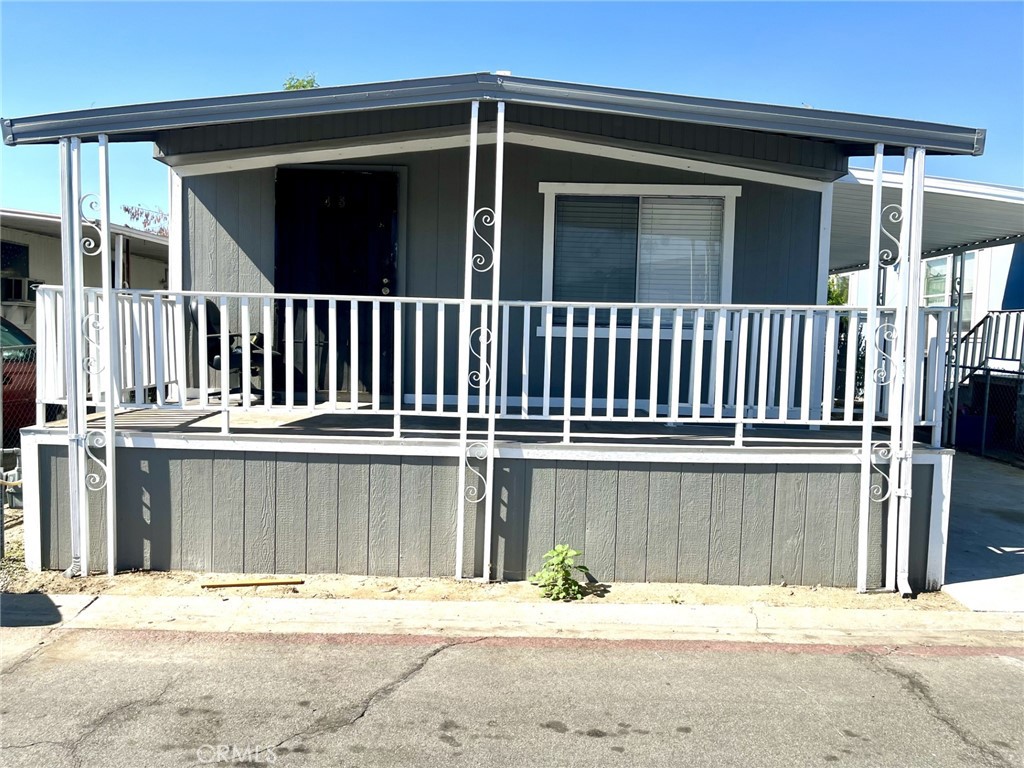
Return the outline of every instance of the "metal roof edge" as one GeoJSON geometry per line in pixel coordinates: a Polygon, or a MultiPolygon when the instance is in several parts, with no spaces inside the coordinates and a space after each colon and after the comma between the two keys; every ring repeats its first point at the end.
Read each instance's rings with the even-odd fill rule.
{"type": "MultiPolygon", "coordinates": [[[[61,215],[37,211],[31,211],[4,207],[0,209],[0,226],[16,228],[19,222],[35,222],[50,223],[60,225],[61,215]]],[[[158,246],[168,247],[169,241],[168,237],[137,229],[124,225],[111,223],[110,228],[112,233],[121,234],[132,239],[143,240],[158,246]]]]}
{"type": "Polygon", "coordinates": [[[878,116],[733,101],[480,73],[320,88],[139,104],[2,119],[4,144],[53,143],[63,136],[77,135],[87,139],[99,133],[147,140],[159,131],[206,125],[352,111],[463,102],[505,100],[509,102],[716,125],[859,144],[882,142],[895,146],[922,146],[932,153],[978,155],[984,150],[985,130],[878,116]]]}

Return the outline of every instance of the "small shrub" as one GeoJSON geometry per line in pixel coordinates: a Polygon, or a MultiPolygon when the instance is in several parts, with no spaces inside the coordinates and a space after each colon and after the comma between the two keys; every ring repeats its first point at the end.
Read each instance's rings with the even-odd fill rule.
{"type": "Polygon", "coordinates": [[[556,546],[545,554],[545,561],[542,569],[532,576],[530,581],[539,587],[544,595],[552,600],[570,601],[580,599],[584,596],[585,586],[577,579],[576,574],[581,574],[585,579],[589,572],[588,568],[581,564],[576,564],[575,558],[579,557],[582,553],[563,544],[556,546]]]}

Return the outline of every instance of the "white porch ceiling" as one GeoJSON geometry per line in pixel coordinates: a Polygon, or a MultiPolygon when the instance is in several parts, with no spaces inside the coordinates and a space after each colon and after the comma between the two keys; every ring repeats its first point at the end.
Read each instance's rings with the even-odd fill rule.
{"type": "MultiPolygon", "coordinates": [[[[925,185],[925,204],[923,234],[923,252],[947,252],[961,246],[1013,237],[1024,237],[1024,189],[988,185],[937,178],[927,178],[925,185]]],[[[865,266],[868,258],[871,187],[871,171],[851,168],[851,173],[835,183],[830,252],[830,270],[834,272],[851,270],[865,266]]],[[[883,205],[900,202],[900,175],[886,172],[883,179],[883,205]]]]}

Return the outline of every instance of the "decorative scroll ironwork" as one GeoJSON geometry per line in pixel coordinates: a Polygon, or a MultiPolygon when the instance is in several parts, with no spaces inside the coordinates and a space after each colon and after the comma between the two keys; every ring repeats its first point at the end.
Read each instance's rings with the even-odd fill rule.
{"type": "Polygon", "coordinates": [[[491,343],[492,335],[491,330],[485,326],[481,325],[470,332],[470,350],[473,356],[479,360],[479,367],[469,373],[469,383],[475,387],[484,387],[489,384],[491,376],[491,368],[486,356],[487,347],[491,343]]]}
{"type": "Polygon", "coordinates": [[[489,271],[493,267],[494,247],[490,239],[478,229],[478,224],[487,227],[493,228],[495,224],[495,211],[488,207],[482,207],[475,212],[473,222],[473,229],[475,237],[481,242],[486,250],[486,254],[474,252],[472,259],[472,266],[475,271],[481,273],[489,271]]]}
{"type": "Polygon", "coordinates": [[[84,256],[98,256],[103,248],[102,235],[102,230],[100,222],[100,205],[98,196],[92,192],[80,197],[79,206],[82,221],[81,244],[84,256]],[[85,228],[87,227],[93,230],[93,234],[85,234],[85,228]]]}
{"type": "Polygon", "coordinates": [[[107,441],[105,434],[102,430],[88,430],[85,437],[85,450],[88,458],[94,462],[96,468],[85,475],[85,484],[89,491],[101,491],[107,484],[108,470],[106,463],[97,456],[96,450],[105,449],[107,441]]]}
{"type": "Polygon", "coordinates": [[[892,495],[891,480],[888,474],[882,471],[879,462],[888,461],[891,471],[893,451],[891,443],[887,441],[881,441],[873,444],[870,461],[872,470],[878,473],[878,481],[871,484],[870,489],[870,497],[872,501],[883,502],[892,495]]]}
{"type": "Polygon", "coordinates": [[[903,221],[903,208],[897,204],[891,204],[884,207],[882,211],[882,220],[881,233],[892,242],[892,246],[881,248],[879,252],[879,263],[885,267],[895,267],[901,260],[902,256],[898,236],[889,231],[885,226],[885,220],[897,225],[903,221]]]}
{"type": "Polygon", "coordinates": [[[101,342],[99,337],[105,327],[102,316],[97,312],[87,314],[83,319],[82,326],[83,337],[86,342],[86,349],[92,351],[82,359],[82,366],[87,374],[94,375],[101,373],[104,369],[101,356],[101,342]]]}
{"type": "Polygon", "coordinates": [[[873,379],[877,385],[886,385],[891,383],[895,372],[894,359],[892,355],[888,350],[898,341],[898,331],[895,325],[889,321],[879,325],[875,330],[874,346],[882,358],[879,365],[873,370],[873,379]]]}
{"type": "Polygon", "coordinates": [[[488,454],[488,448],[485,443],[477,441],[467,445],[465,459],[467,471],[476,477],[470,478],[468,474],[464,493],[467,502],[476,503],[486,498],[488,494],[488,486],[487,481],[483,474],[474,467],[470,460],[486,461],[488,454]]]}

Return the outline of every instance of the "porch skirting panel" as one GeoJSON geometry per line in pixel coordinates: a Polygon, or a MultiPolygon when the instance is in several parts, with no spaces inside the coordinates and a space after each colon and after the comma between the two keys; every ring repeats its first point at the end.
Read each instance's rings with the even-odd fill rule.
{"type": "MultiPolygon", "coordinates": [[[[491,556],[496,579],[522,580],[538,569],[547,550],[561,542],[581,550],[594,576],[603,582],[663,582],[760,585],[779,583],[852,587],[856,584],[859,468],[853,464],[673,463],[498,459],[492,492],[494,527],[491,556]]],[[[458,460],[450,457],[263,452],[125,447],[117,449],[117,569],[170,570],[253,573],[341,573],[380,576],[454,577],[458,460]]],[[[67,447],[38,443],[39,562],[42,568],[63,569],[70,565],[67,447]]],[[[911,545],[911,580],[917,589],[926,589],[933,465],[915,465],[911,545]]],[[[483,576],[484,505],[467,504],[463,576],[483,576]]],[[[102,572],[106,563],[105,490],[90,494],[90,568],[102,572]]],[[[872,504],[870,519],[869,588],[882,587],[886,528],[881,504],[872,504]]]]}
{"type": "MultiPolygon", "coordinates": [[[[565,543],[584,552],[584,562],[601,582],[667,582],[733,585],[797,584],[851,587],[856,585],[859,467],[852,465],[622,463],[520,460],[498,462],[495,481],[499,490],[492,555],[498,579],[522,579],[535,571],[553,544],[565,543]]],[[[924,588],[932,467],[916,466],[912,563],[913,579],[924,588]]],[[[882,586],[885,528],[881,504],[872,504],[870,520],[869,589],[882,586]]]]}
{"type": "MultiPolygon", "coordinates": [[[[176,450],[134,448],[117,450],[117,569],[172,570],[253,573],[342,573],[381,576],[454,576],[457,464],[450,458],[176,450]]],[[[70,535],[67,510],[67,448],[43,444],[39,446],[41,567],[65,569],[70,563],[70,535]]],[[[106,561],[104,499],[102,491],[90,494],[91,569],[104,570],[106,561]]]]}

